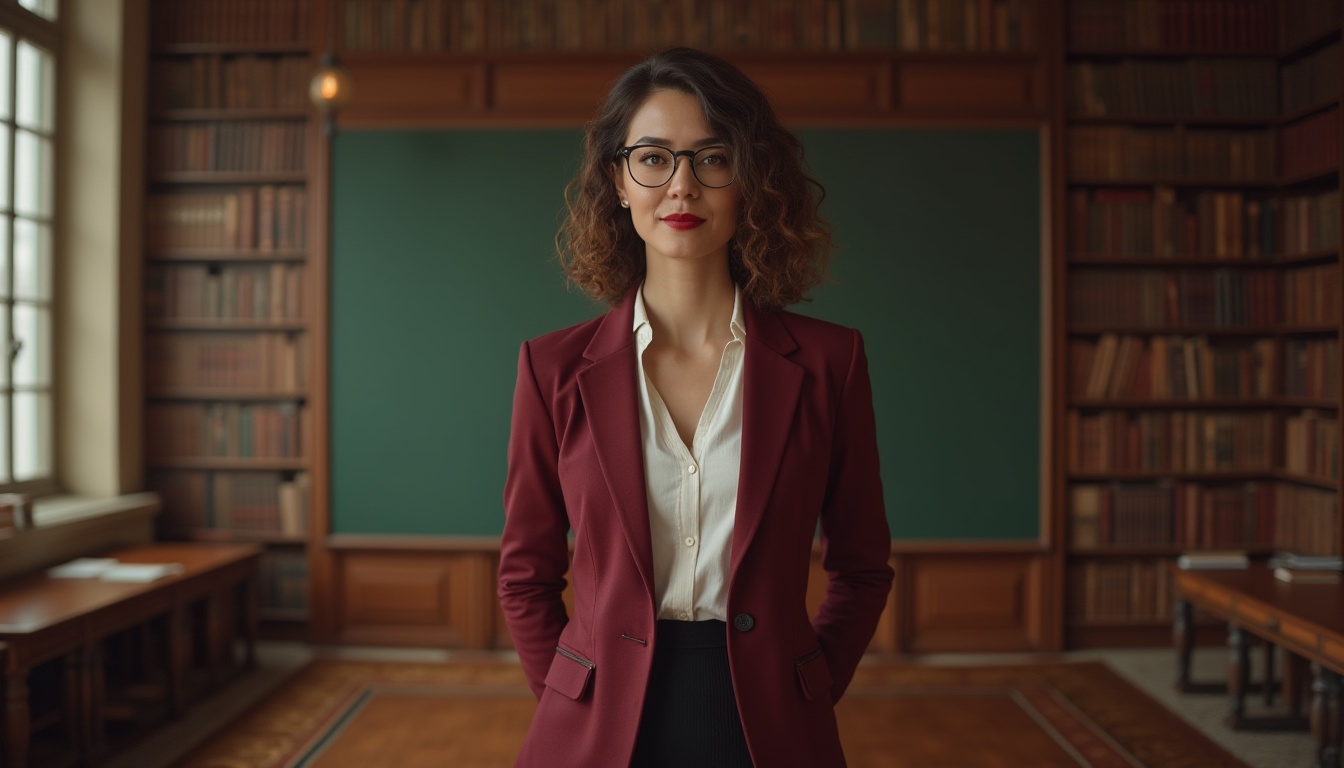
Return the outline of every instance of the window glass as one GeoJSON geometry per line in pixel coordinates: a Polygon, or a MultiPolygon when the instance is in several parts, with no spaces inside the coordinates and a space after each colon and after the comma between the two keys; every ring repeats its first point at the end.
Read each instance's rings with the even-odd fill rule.
{"type": "Polygon", "coordinates": [[[48,307],[16,301],[13,312],[14,333],[13,337],[18,347],[14,359],[13,373],[15,384],[19,386],[49,386],[51,371],[51,313],[48,307]]]}
{"type": "Polygon", "coordinates": [[[14,396],[14,480],[19,481],[38,479],[51,476],[51,395],[46,392],[17,392],[14,396]]]}
{"type": "Polygon", "coordinates": [[[19,0],[20,6],[33,12],[49,20],[56,21],[58,13],[58,0],[19,0]]]}
{"type": "Polygon", "coordinates": [[[45,219],[50,217],[53,205],[53,142],[48,138],[20,129],[17,134],[15,149],[16,154],[15,173],[15,210],[19,215],[45,219]]]}
{"type": "Polygon", "coordinates": [[[48,52],[33,45],[24,39],[18,42],[16,89],[16,119],[20,127],[33,129],[40,132],[51,132],[54,128],[55,101],[54,96],[54,57],[48,52]]]}
{"type": "Polygon", "coordinates": [[[14,294],[15,298],[49,302],[52,292],[53,250],[51,224],[19,218],[14,223],[14,294]]]}

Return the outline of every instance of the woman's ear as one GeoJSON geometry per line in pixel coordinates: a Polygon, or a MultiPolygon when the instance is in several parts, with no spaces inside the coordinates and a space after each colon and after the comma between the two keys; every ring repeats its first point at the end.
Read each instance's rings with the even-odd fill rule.
{"type": "Polygon", "coordinates": [[[611,175],[621,207],[628,208],[629,204],[625,189],[625,176],[620,172],[621,168],[619,163],[614,163],[611,167],[611,175]]]}

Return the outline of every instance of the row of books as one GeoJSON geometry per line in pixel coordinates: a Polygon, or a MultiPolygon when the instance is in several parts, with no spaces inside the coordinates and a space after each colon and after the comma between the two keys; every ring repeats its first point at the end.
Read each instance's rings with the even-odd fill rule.
{"type": "Polygon", "coordinates": [[[1283,14],[1280,20],[1282,33],[1281,38],[1286,46],[1297,46],[1328,31],[1339,27],[1344,19],[1344,7],[1336,0],[1294,0],[1290,7],[1291,12],[1283,14]]]}
{"type": "Polygon", "coordinates": [[[1288,256],[1337,249],[1340,235],[1340,195],[1338,189],[1316,194],[1266,198],[1250,197],[1240,191],[1201,191],[1181,197],[1171,186],[1159,185],[1153,188],[1076,188],[1069,192],[1068,227],[1070,252],[1087,257],[1203,258],[1213,260],[1272,260],[1276,254],[1288,256]]]}
{"type": "Polygon", "coordinates": [[[152,176],[186,172],[230,172],[273,173],[302,172],[306,164],[306,123],[301,121],[233,121],[213,123],[160,124],[151,126],[149,133],[149,168],[152,176]]]}
{"type": "Polygon", "coordinates": [[[233,191],[213,192],[191,192],[150,195],[146,201],[146,245],[152,251],[196,250],[295,251],[304,249],[307,238],[307,192],[303,187],[288,185],[243,186],[233,191]]]}
{"type": "Polygon", "coordinates": [[[1273,0],[1072,0],[1069,5],[1068,30],[1068,46],[1072,49],[1109,51],[1119,49],[1149,50],[1166,49],[1272,52],[1277,49],[1276,29],[1277,5],[1273,0]]]}
{"type": "Polygon", "coordinates": [[[1071,64],[1066,69],[1066,106],[1070,115],[1075,117],[1136,116],[1181,118],[1219,118],[1270,119],[1279,113],[1277,86],[1280,75],[1274,59],[1238,59],[1219,58],[1176,61],[1124,60],[1117,62],[1083,62],[1071,64]]]}
{"type": "MultiPolygon", "coordinates": [[[[1095,340],[1073,339],[1069,343],[1070,396],[1094,400],[1173,400],[1211,398],[1267,398],[1273,395],[1278,343],[1275,339],[1213,344],[1205,337],[1160,336],[1146,337],[1108,333],[1095,340]]],[[[1324,357],[1319,354],[1293,358],[1296,365],[1324,357]]],[[[1302,396],[1331,397],[1334,390],[1323,390],[1315,394],[1295,393],[1302,396]]],[[[1328,346],[1337,350],[1335,342],[1310,342],[1312,349],[1328,346]]],[[[1310,380],[1324,382],[1322,377],[1313,376],[1310,380]]]]}
{"type": "Polygon", "coordinates": [[[307,56],[241,55],[209,54],[153,59],[150,64],[152,112],[160,113],[166,110],[240,110],[263,109],[302,110],[308,108],[307,89],[314,70],[307,56]]]}
{"type": "Polygon", "coordinates": [[[652,0],[636,3],[594,0],[344,0],[342,46],[346,51],[447,52],[513,51],[646,50],[682,45],[712,49],[799,51],[804,50],[995,51],[1033,50],[1036,41],[1034,0],[652,0]]]}
{"type": "Polygon", "coordinates": [[[1339,480],[1340,452],[1340,430],[1338,417],[1328,415],[1316,409],[1306,409],[1299,414],[1291,415],[1285,419],[1284,432],[1284,469],[1297,474],[1332,480],[1339,480]]]}
{"type": "Polygon", "coordinates": [[[1342,50],[1340,42],[1334,42],[1309,55],[1286,63],[1280,71],[1280,103],[1285,114],[1316,106],[1324,102],[1339,99],[1344,86],[1344,58],[1341,54],[1342,50]]]}
{"type": "Polygon", "coordinates": [[[263,611],[272,610],[290,613],[301,613],[307,611],[309,606],[308,562],[302,550],[273,549],[263,554],[258,569],[258,602],[263,611]]]}
{"type": "Polygon", "coordinates": [[[1290,324],[1307,324],[1330,323],[1332,318],[1340,317],[1342,297],[1340,290],[1340,264],[1335,263],[1285,271],[1283,278],[1283,322],[1290,324]]]}
{"type": "Polygon", "coordinates": [[[198,264],[176,265],[153,263],[146,267],[143,297],[147,318],[178,320],[296,320],[304,317],[303,296],[304,269],[301,265],[276,262],[263,265],[235,265],[223,266],[198,264]]]}
{"type": "Polygon", "coordinates": [[[290,393],[303,390],[306,385],[307,340],[303,334],[265,331],[242,333],[212,332],[150,333],[146,339],[146,382],[151,394],[211,390],[290,393]]]}
{"type": "Polygon", "coordinates": [[[156,403],[148,406],[146,416],[147,429],[152,436],[150,461],[168,458],[295,458],[303,456],[305,425],[310,413],[293,402],[260,403],[213,402],[209,403],[156,403]]]}
{"type": "Polygon", "coordinates": [[[1341,130],[1340,107],[1337,105],[1328,111],[1282,128],[1280,138],[1281,173],[1288,179],[1339,171],[1341,156],[1339,136],[1341,130]]]}
{"type": "Polygon", "coordinates": [[[1320,312],[1327,306],[1325,301],[1300,310],[1296,306],[1287,314],[1283,306],[1290,297],[1285,285],[1307,281],[1322,270],[1314,267],[1283,274],[1257,269],[1178,270],[1162,271],[1076,270],[1069,276],[1068,297],[1069,315],[1075,330],[1124,328],[1181,329],[1271,327],[1292,314],[1295,322],[1329,323],[1333,316],[1320,312]]]}
{"type": "Polygon", "coordinates": [[[1282,390],[1285,396],[1315,399],[1332,399],[1340,386],[1340,343],[1337,339],[1321,340],[1298,340],[1287,340],[1284,349],[1284,376],[1282,390]]]}
{"type": "Polygon", "coordinates": [[[1277,510],[1275,532],[1275,541],[1278,548],[1301,555],[1340,556],[1340,515],[1339,494],[1333,491],[1281,482],[1276,500],[1277,510]]]}
{"type": "Polygon", "coordinates": [[[154,0],[151,16],[152,24],[151,35],[154,42],[160,45],[195,43],[253,43],[262,42],[307,44],[311,36],[311,3],[307,0],[154,0]]]}
{"type": "MultiPolygon", "coordinates": [[[[1081,126],[1070,129],[1066,151],[1071,177],[1093,180],[1158,179],[1187,179],[1262,182],[1273,179],[1277,169],[1275,136],[1268,130],[1237,131],[1227,130],[1176,130],[1169,128],[1137,128],[1121,126],[1081,126]]],[[[1314,150],[1323,150],[1319,138],[1310,146],[1314,150]]]]}
{"type": "Polygon", "coordinates": [[[201,531],[212,530],[278,534],[296,536],[306,533],[309,528],[311,481],[308,472],[289,473],[248,471],[163,470],[150,473],[150,486],[163,498],[164,510],[160,520],[164,533],[173,537],[209,537],[201,531]]]}
{"type": "Polygon", "coordinates": [[[1069,489],[1069,542],[1073,549],[1097,549],[1110,547],[1204,549],[1247,548],[1267,548],[1275,546],[1278,483],[1254,482],[1233,486],[1210,486],[1197,483],[1164,481],[1155,483],[1074,484],[1069,489]]]}
{"type": "Polygon", "coordinates": [[[1066,418],[1069,472],[1077,473],[1149,472],[1154,473],[1203,472],[1239,472],[1268,473],[1276,468],[1275,445],[1277,436],[1283,432],[1284,416],[1269,412],[1225,413],[1211,412],[1141,412],[1109,411],[1093,414],[1070,411],[1066,418]]]}
{"type": "Polygon", "coordinates": [[[1147,559],[1125,560],[1093,560],[1069,566],[1068,589],[1069,616],[1075,621],[1091,622],[1098,621],[1171,620],[1172,587],[1168,561],[1147,559]]]}

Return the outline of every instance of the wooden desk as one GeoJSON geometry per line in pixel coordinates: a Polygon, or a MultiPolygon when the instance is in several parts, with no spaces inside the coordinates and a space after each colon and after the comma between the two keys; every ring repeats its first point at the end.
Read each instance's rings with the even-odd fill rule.
{"type": "Polygon", "coordinates": [[[255,663],[256,613],[254,582],[261,549],[257,546],[172,544],[159,544],[104,553],[127,563],[181,563],[184,573],[145,583],[108,582],[95,579],[51,579],[40,573],[0,585],[0,646],[7,649],[0,657],[3,667],[6,768],[27,768],[31,732],[28,678],[35,665],[54,659],[65,660],[67,686],[65,705],[68,727],[81,764],[96,761],[102,742],[102,664],[99,642],[112,635],[166,616],[168,629],[168,700],[170,716],[181,711],[184,704],[186,677],[191,663],[190,610],[203,606],[209,627],[204,637],[212,684],[222,682],[226,645],[233,642],[234,626],[222,626],[221,617],[236,615],[242,618],[246,667],[255,663]]]}
{"type": "Polygon", "coordinates": [[[1311,663],[1313,674],[1310,726],[1317,740],[1316,768],[1340,768],[1341,737],[1344,732],[1344,713],[1341,709],[1341,675],[1344,671],[1344,585],[1289,584],[1275,579],[1270,569],[1259,565],[1244,570],[1192,571],[1173,569],[1176,604],[1174,639],[1178,654],[1178,685],[1188,687],[1192,638],[1192,616],[1195,607],[1229,622],[1229,648],[1228,689],[1231,696],[1230,722],[1234,727],[1245,726],[1244,697],[1248,684],[1248,632],[1311,663]]]}

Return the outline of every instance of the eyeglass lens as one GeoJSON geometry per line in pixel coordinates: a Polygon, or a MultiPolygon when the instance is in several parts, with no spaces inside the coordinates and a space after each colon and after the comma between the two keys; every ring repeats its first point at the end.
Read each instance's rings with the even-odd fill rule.
{"type": "MultiPolygon", "coordinates": [[[[627,158],[627,165],[632,178],[642,186],[657,187],[667,183],[675,172],[676,164],[681,158],[668,149],[654,146],[638,146],[630,149],[627,158]]],[[[733,181],[733,168],[726,147],[704,147],[693,154],[685,153],[691,163],[694,175],[703,186],[716,188],[726,186],[733,181]]]]}

